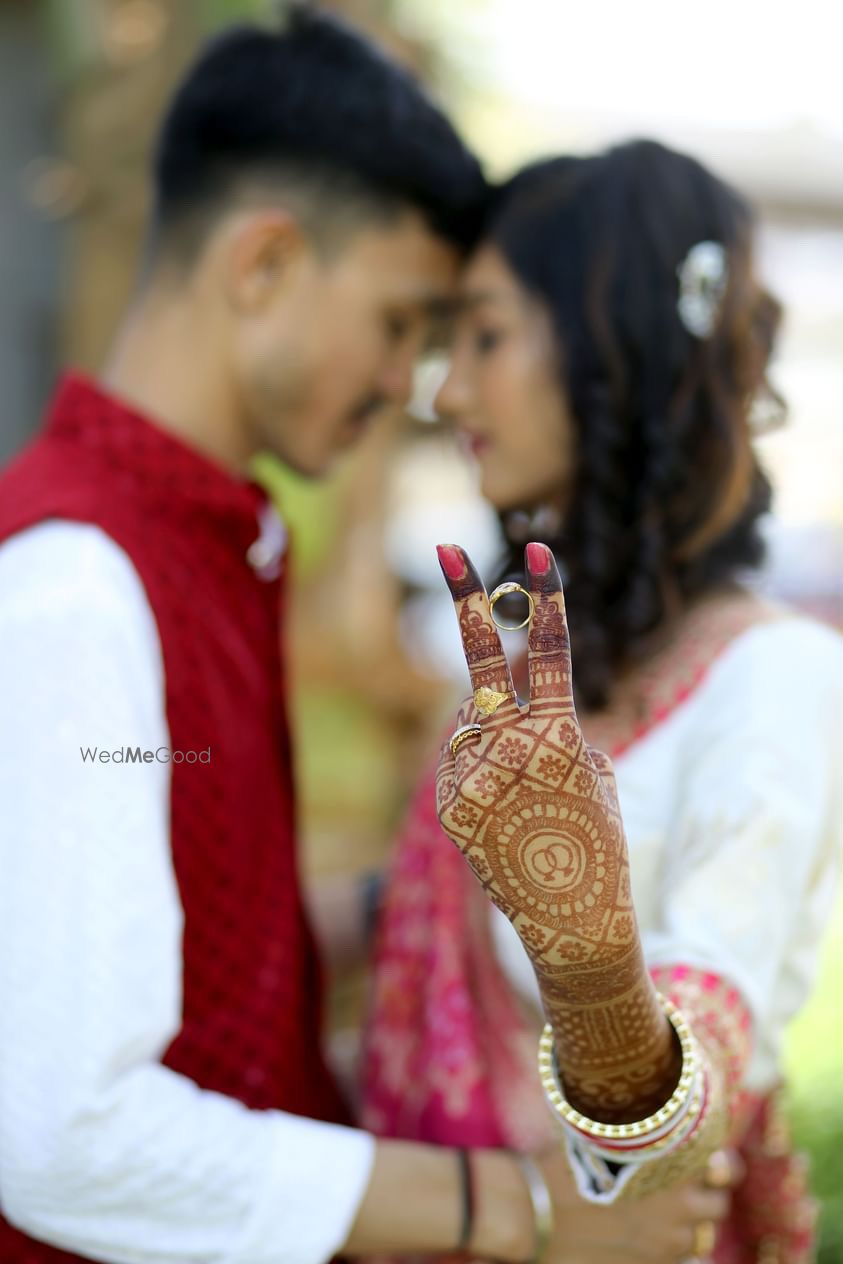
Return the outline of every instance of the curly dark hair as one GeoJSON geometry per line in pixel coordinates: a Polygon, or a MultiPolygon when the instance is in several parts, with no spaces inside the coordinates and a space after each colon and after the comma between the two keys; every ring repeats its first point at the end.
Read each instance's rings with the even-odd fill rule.
{"type": "MultiPolygon", "coordinates": [[[[753,216],[745,200],[696,161],[650,140],[627,143],[594,157],[552,159],[529,166],[497,191],[485,239],[497,246],[520,281],[550,311],[558,343],[559,372],[576,430],[576,467],[563,525],[543,540],[555,551],[563,570],[579,698],[589,709],[605,706],[620,670],[652,651],[654,641],[690,602],[763,561],[759,519],[771,506],[771,487],[753,455],[749,417],[752,401],[765,391],[780,404],[765,376],[781,314],[779,304],[755,282],[752,267],[753,216]],[[678,315],[678,268],[692,246],[703,241],[720,242],[727,252],[728,281],[714,329],[707,338],[691,335],[678,315]]],[[[501,517],[509,548],[505,573],[521,572],[523,537],[512,514],[501,517]]]]}

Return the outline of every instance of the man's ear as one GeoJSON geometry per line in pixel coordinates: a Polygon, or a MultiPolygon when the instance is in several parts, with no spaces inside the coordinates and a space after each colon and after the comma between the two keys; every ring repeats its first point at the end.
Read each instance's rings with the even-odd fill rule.
{"type": "Polygon", "coordinates": [[[283,210],[263,210],[239,213],[232,216],[220,242],[223,283],[227,300],[238,311],[243,313],[257,311],[274,299],[307,249],[305,238],[295,217],[283,210]]]}

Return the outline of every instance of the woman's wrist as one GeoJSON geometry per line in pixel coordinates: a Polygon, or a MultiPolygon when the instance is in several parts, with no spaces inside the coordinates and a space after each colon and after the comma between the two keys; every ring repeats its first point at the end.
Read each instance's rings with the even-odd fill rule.
{"type": "Polygon", "coordinates": [[[665,1016],[639,949],[627,962],[603,969],[606,999],[590,999],[586,1007],[580,998],[572,997],[570,981],[537,973],[545,1013],[551,1026],[559,1069],[567,1088],[568,1099],[583,1114],[608,1123],[620,1123],[641,1118],[662,1105],[674,1090],[681,1070],[681,1054],[670,1025],[665,1016]],[[599,1098],[595,1100],[590,1086],[598,1081],[603,1087],[599,1098]]]}

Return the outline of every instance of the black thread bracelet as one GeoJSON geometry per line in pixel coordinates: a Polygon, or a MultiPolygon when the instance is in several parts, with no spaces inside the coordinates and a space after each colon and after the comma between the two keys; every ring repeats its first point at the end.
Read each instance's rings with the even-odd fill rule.
{"type": "Polygon", "coordinates": [[[461,1230],[457,1247],[457,1251],[464,1251],[468,1249],[473,1236],[475,1204],[473,1178],[470,1151],[464,1148],[459,1148],[456,1152],[458,1162],[461,1188],[461,1230]]]}
{"type": "Polygon", "coordinates": [[[368,946],[373,943],[378,925],[384,887],[384,874],[379,870],[371,870],[362,874],[359,880],[364,936],[364,942],[368,946]]]}

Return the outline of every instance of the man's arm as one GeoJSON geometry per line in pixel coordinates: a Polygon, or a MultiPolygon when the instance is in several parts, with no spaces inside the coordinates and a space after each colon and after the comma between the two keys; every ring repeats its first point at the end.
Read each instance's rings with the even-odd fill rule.
{"type": "MultiPolygon", "coordinates": [[[[4,810],[0,844],[0,1201],[5,1216],[29,1235],[95,1259],[139,1264],[211,1259],[236,1264],[319,1264],[340,1249],[355,1253],[453,1250],[459,1235],[461,1191],[454,1151],[399,1142],[379,1142],[362,1132],[271,1111],[255,1112],[166,1068],[158,1060],[181,1025],[181,911],[168,843],[168,763],[129,765],[84,756],[83,751],[167,745],[162,667],[154,620],[138,577],[125,555],[95,528],[54,522],[24,533],[0,548],[0,797],[4,810]]],[[[525,1259],[532,1247],[532,1214],[522,1177],[509,1156],[483,1152],[475,1161],[479,1211],[472,1245],[490,1258],[525,1259]]]]}
{"type": "Polygon", "coordinates": [[[169,764],[124,765],[83,757],[82,750],[167,746],[162,669],[155,622],[136,574],[124,554],[95,528],[55,523],[24,533],[0,548],[0,801],[3,805],[0,856],[0,1195],[4,1214],[27,1233],[90,1256],[118,1261],[201,1259],[318,1261],[342,1244],[367,1184],[375,1145],[365,1134],[271,1112],[251,1112],[234,1100],[202,1090],[158,1061],[180,1026],[182,912],[169,852],[169,764]]]}

